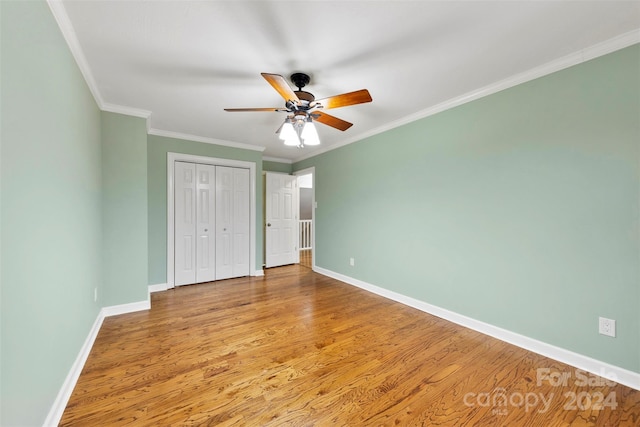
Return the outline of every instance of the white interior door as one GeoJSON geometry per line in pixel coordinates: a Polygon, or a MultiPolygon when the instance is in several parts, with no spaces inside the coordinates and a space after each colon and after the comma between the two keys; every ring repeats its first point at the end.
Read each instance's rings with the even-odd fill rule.
{"type": "Polygon", "coordinates": [[[196,255],[196,283],[211,281],[215,280],[215,193],[216,189],[215,182],[216,175],[215,166],[210,165],[196,164],[196,188],[197,192],[196,209],[196,230],[197,234],[196,255]]]}
{"type": "Polygon", "coordinates": [[[232,253],[232,214],[233,168],[229,167],[216,167],[216,273],[216,280],[229,278],[233,276],[232,253]]]}
{"type": "Polygon", "coordinates": [[[181,285],[195,283],[196,279],[195,261],[196,245],[196,229],[195,225],[196,203],[195,164],[191,163],[175,162],[175,195],[174,199],[175,225],[175,251],[174,256],[175,270],[175,286],[181,285]]]}
{"type": "Polygon", "coordinates": [[[233,277],[238,277],[250,275],[250,188],[250,171],[247,169],[233,168],[233,222],[232,226],[233,238],[232,244],[233,256],[233,277]]]}
{"type": "Polygon", "coordinates": [[[266,173],[266,213],[265,217],[266,223],[266,255],[265,264],[266,268],[295,263],[298,259],[297,236],[298,217],[297,194],[297,177],[288,175],[272,173],[266,173]]]}
{"type": "Polygon", "coordinates": [[[250,191],[250,174],[248,169],[219,166],[216,166],[216,280],[245,276],[250,274],[250,191]]]}

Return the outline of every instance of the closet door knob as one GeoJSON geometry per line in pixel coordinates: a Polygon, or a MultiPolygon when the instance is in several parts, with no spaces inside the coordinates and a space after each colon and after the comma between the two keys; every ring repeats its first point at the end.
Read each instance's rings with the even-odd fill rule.
{"type": "Polygon", "coordinates": [[[272,225],[269,223],[267,223],[267,226],[269,227],[272,225]]]}

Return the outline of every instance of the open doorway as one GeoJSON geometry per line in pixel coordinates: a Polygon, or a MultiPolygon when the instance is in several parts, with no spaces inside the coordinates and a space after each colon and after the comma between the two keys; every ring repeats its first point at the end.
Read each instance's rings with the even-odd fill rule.
{"type": "Polygon", "coordinates": [[[299,253],[300,265],[313,269],[314,263],[314,251],[315,233],[314,220],[315,200],[314,177],[312,169],[307,169],[294,173],[298,177],[299,199],[299,253]]]}

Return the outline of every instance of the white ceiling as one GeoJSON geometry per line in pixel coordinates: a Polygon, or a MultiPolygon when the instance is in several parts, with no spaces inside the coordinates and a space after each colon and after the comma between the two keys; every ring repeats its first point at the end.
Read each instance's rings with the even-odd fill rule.
{"type": "Polygon", "coordinates": [[[460,103],[640,41],[640,2],[636,1],[297,1],[98,1],[50,0],[50,5],[101,108],[149,116],[150,133],[177,136],[262,150],[265,157],[296,160],[354,141],[460,103]],[[287,78],[297,70],[311,75],[311,82],[305,89],[322,98],[367,87],[374,102],[332,110],[328,113],[355,124],[344,132],[319,124],[321,147],[284,147],[275,134],[286,114],[273,112],[229,113],[224,108],[255,107],[284,107],[284,100],[259,74],[263,72],[280,74],[287,78]]]}

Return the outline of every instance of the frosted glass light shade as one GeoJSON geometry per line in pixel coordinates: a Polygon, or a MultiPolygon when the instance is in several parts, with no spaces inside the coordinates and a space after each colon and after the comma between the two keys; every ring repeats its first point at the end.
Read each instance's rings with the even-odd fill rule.
{"type": "Polygon", "coordinates": [[[301,136],[303,140],[305,145],[313,146],[314,145],[319,145],[320,143],[318,134],[314,124],[312,121],[307,121],[303,129],[301,136]]]}
{"type": "Polygon", "coordinates": [[[291,122],[287,120],[282,126],[282,127],[279,134],[279,138],[282,140],[292,139],[293,136],[297,136],[295,131],[291,122]]]}
{"type": "Polygon", "coordinates": [[[284,144],[288,146],[296,146],[300,145],[300,141],[297,133],[294,128],[292,123],[288,119],[283,125],[279,134],[279,138],[284,141],[284,144]]]}

